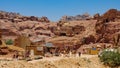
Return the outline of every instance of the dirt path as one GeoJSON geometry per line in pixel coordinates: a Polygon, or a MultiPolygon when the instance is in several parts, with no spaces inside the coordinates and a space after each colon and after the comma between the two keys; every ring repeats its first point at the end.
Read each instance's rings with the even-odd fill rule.
{"type": "MultiPolygon", "coordinates": [[[[37,60],[29,61],[29,62],[21,60],[23,61],[18,60],[20,61],[13,60],[15,61],[0,61],[0,68],[107,68],[98,60],[100,59],[96,56],[98,55],[81,55],[81,57],[49,57],[37,60]]],[[[108,68],[110,67],[106,67],[108,68]]]]}
{"type": "Polygon", "coordinates": [[[52,61],[50,62],[57,61],[62,59],[73,58],[85,58],[87,59],[98,56],[96,55],[82,55],[79,57],[45,57],[42,59],[30,61],[27,63],[33,63],[41,61],[52,61]]]}

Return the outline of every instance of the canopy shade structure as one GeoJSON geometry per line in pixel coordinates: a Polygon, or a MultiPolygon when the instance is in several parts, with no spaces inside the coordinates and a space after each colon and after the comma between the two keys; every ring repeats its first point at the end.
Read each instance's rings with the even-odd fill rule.
{"type": "Polygon", "coordinates": [[[44,46],[49,47],[56,47],[52,44],[54,43],[47,42],[47,44],[46,42],[44,46]]]}

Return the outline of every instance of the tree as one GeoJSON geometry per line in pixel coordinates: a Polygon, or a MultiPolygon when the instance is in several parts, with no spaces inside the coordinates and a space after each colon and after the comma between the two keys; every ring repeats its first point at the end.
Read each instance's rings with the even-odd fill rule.
{"type": "Polygon", "coordinates": [[[9,39],[5,41],[6,45],[12,45],[13,44],[13,40],[9,39]]]}
{"type": "Polygon", "coordinates": [[[115,68],[119,66],[120,66],[120,53],[118,51],[114,50],[115,51],[104,51],[100,54],[99,59],[100,57],[100,61],[104,63],[104,65],[107,65],[111,67],[111,68],[115,68]]]}
{"type": "Polygon", "coordinates": [[[30,46],[31,45],[31,41],[30,40],[27,36],[23,35],[19,36],[16,40],[15,38],[15,44],[13,45],[21,47],[25,49],[26,46],[30,46]]]}

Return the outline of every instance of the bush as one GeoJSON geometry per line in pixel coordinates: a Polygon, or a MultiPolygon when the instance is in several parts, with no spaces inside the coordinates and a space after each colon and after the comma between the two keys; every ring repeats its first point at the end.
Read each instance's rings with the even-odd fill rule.
{"type": "Polygon", "coordinates": [[[13,40],[9,39],[10,40],[6,40],[5,44],[6,42],[6,45],[12,45],[13,44],[13,40]]]}
{"type": "Polygon", "coordinates": [[[100,55],[99,57],[101,61],[102,62],[106,65],[110,66],[111,67],[116,67],[120,66],[120,53],[119,52],[111,51],[103,51],[100,55]]]}

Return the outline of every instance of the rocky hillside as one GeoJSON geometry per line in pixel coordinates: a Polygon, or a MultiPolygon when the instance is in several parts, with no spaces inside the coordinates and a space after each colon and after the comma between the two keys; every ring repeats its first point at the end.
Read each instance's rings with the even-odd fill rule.
{"type": "Polygon", "coordinates": [[[115,9],[111,9],[109,10],[105,13],[102,15],[98,17],[97,22],[95,27],[96,31],[96,35],[100,38],[97,39],[97,42],[113,43],[114,38],[113,40],[114,36],[119,35],[120,35],[120,11],[119,11],[115,9]]]}
{"type": "Polygon", "coordinates": [[[113,43],[114,41],[113,37],[120,34],[120,11],[119,11],[115,9],[110,9],[102,15],[101,15],[98,13],[93,16],[93,18],[88,14],[86,14],[75,16],[69,18],[69,16],[65,16],[57,23],[52,23],[46,18],[48,17],[43,17],[39,18],[34,16],[27,17],[29,16],[23,16],[17,13],[13,13],[5,12],[1,11],[0,14],[0,29],[2,32],[3,38],[6,39],[14,39],[18,36],[24,34],[26,34],[31,40],[32,41],[38,41],[44,39],[49,42],[57,43],[58,44],[63,45],[65,42],[65,44],[76,45],[82,44],[99,43],[113,43]]]}
{"type": "Polygon", "coordinates": [[[7,12],[1,11],[0,12],[0,30],[2,31],[2,35],[3,39],[14,39],[18,36],[24,34],[28,36],[31,40],[32,41],[40,41],[40,40],[48,38],[53,36],[55,35],[51,32],[50,28],[57,25],[55,24],[57,23],[50,23],[50,22],[47,17],[43,17],[39,18],[34,16],[27,17],[29,16],[23,16],[18,13],[7,12]]]}
{"type": "Polygon", "coordinates": [[[59,20],[62,21],[77,21],[84,20],[88,20],[92,18],[88,13],[84,13],[83,15],[69,16],[64,16],[59,20]]]}
{"type": "MultiPolygon", "coordinates": [[[[120,11],[119,11],[115,9],[111,9],[109,10],[102,15],[98,14],[95,14],[93,17],[95,18],[87,19],[78,20],[70,21],[59,21],[61,22],[57,23],[57,27],[55,27],[51,29],[52,31],[57,37],[53,38],[54,39],[50,41],[55,43],[63,40],[64,41],[68,41],[66,42],[62,42],[60,43],[65,43],[69,44],[70,43],[72,39],[77,39],[75,40],[79,42],[80,43],[76,43],[72,42],[72,45],[86,44],[95,43],[114,43],[114,37],[120,34],[120,11]]],[[[120,43],[120,42],[118,39],[119,43],[120,43]]]]}

